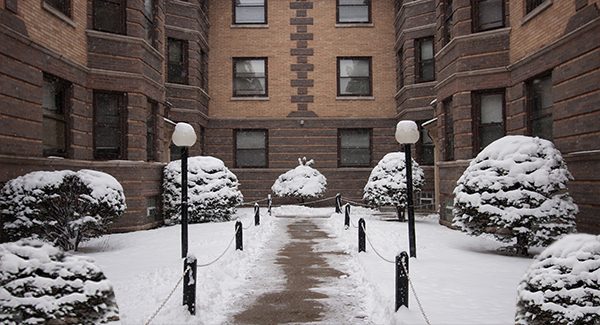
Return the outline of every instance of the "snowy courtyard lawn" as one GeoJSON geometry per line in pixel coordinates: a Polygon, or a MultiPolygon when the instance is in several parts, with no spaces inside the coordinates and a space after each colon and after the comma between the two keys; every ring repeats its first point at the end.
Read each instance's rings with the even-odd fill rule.
{"type": "MultiPolygon", "coordinates": [[[[503,244],[490,240],[472,237],[439,225],[436,216],[417,217],[417,259],[410,259],[410,274],[425,310],[432,324],[514,324],[516,287],[532,260],[528,258],[508,257],[497,254],[494,250],[503,244]]],[[[80,254],[94,258],[113,284],[123,324],[141,324],[151,315],[167,296],[180,277],[183,266],[180,257],[180,225],[152,230],[110,235],[85,243],[80,254]]],[[[181,286],[155,320],[156,324],[172,323],[185,324],[218,324],[227,322],[236,299],[248,294],[243,289],[253,271],[271,260],[264,258],[268,249],[275,247],[282,241],[284,229],[277,226],[282,219],[270,217],[261,209],[261,227],[244,230],[244,252],[234,251],[233,245],[222,259],[213,265],[199,269],[197,291],[197,315],[192,318],[181,304],[181,286]]],[[[337,240],[339,248],[351,254],[337,257],[330,261],[356,281],[357,288],[367,293],[357,304],[362,305],[367,313],[368,320],[376,324],[424,324],[414,297],[410,295],[410,308],[394,314],[394,265],[380,259],[367,244],[367,253],[357,253],[357,229],[351,226],[347,231],[343,227],[343,214],[333,214],[333,209],[315,209],[314,216],[331,214],[329,219],[315,218],[315,222],[337,240]]],[[[360,216],[367,220],[367,233],[373,244],[385,258],[392,259],[399,251],[408,250],[407,224],[394,221],[384,221],[372,215],[372,210],[352,207],[352,222],[356,225],[360,216]]],[[[234,221],[221,223],[190,224],[190,252],[196,255],[199,265],[212,260],[226,248],[234,233],[234,221]]],[[[242,219],[245,228],[253,223],[252,209],[240,209],[236,216],[242,219]]],[[[278,210],[287,216],[289,207],[278,210]]],[[[302,216],[311,217],[310,211],[304,210],[302,216]]]]}

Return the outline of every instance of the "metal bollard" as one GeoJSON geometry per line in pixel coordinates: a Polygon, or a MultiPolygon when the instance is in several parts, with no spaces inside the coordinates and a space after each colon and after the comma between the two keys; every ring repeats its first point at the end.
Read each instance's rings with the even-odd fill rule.
{"type": "Polygon", "coordinates": [[[358,224],[358,251],[361,252],[366,252],[366,244],[365,246],[366,235],[365,230],[366,232],[366,224],[364,219],[360,217],[358,224]]]}
{"type": "Polygon", "coordinates": [[[255,203],[254,208],[254,212],[255,226],[261,225],[260,224],[259,206],[258,203],[255,203]]]}
{"type": "Polygon", "coordinates": [[[345,214],[344,221],[345,229],[348,229],[350,225],[350,204],[346,204],[345,207],[345,214]]]}
{"type": "Polygon", "coordinates": [[[268,213],[271,217],[272,200],[272,197],[270,193],[268,196],[268,213]]]}
{"type": "Polygon", "coordinates": [[[401,306],[405,306],[408,308],[409,289],[408,287],[409,283],[408,274],[409,262],[409,258],[407,252],[403,251],[396,258],[395,265],[396,263],[396,271],[395,290],[396,288],[395,297],[395,310],[397,311],[401,306]],[[403,263],[406,268],[406,273],[403,265],[403,263]]]}
{"type": "Polygon", "coordinates": [[[241,221],[237,221],[235,224],[235,229],[236,233],[235,236],[236,246],[236,250],[244,251],[243,250],[243,226],[241,221]]]}
{"type": "Polygon", "coordinates": [[[196,285],[197,265],[197,261],[194,255],[189,255],[184,262],[184,271],[189,270],[184,274],[183,285],[183,305],[187,305],[188,310],[191,315],[195,315],[196,311],[196,285]]]}
{"type": "Polygon", "coordinates": [[[337,193],[335,199],[335,212],[338,213],[342,213],[341,208],[341,194],[339,193],[337,193]]]}

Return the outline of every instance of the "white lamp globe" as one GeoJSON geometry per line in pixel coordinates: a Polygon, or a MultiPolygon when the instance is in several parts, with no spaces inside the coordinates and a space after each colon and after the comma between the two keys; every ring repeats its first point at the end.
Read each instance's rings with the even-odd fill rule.
{"type": "Polygon", "coordinates": [[[395,137],[398,143],[403,144],[413,144],[418,141],[420,136],[419,131],[417,125],[414,121],[410,120],[403,120],[399,121],[396,127],[395,137]]]}
{"type": "Polygon", "coordinates": [[[176,146],[183,147],[190,147],[194,145],[197,139],[196,134],[193,128],[190,124],[181,122],[176,124],[175,129],[172,136],[172,141],[176,146]]]}

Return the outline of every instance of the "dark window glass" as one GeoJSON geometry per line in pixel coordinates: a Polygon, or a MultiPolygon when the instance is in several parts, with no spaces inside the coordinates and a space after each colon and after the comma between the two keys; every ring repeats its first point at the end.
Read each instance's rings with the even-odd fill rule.
{"type": "Polygon", "coordinates": [[[505,135],[504,98],[504,90],[499,91],[474,93],[473,99],[474,132],[474,143],[473,150],[475,155],[494,141],[505,135]]]}
{"type": "Polygon", "coordinates": [[[338,137],[339,145],[338,151],[339,167],[366,167],[370,166],[371,160],[371,129],[339,129],[338,137]]]}
{"type": "Polygon", "coordinates": [[[233,97],[265,97],[268,95],[267,82],[267,58],[233,58],[233,97]]]}
{"type": "Polygon", "coordinates": [[[452,105],[453,107],[452,96],[443,102],[444,120],[444,160],[449,161],[454,159],[454,137],[453,120],[452,105]]]}
{"type": "Polygon", "coordinates": [[[426,37],[428,38],[415,39],[415,57],[416,81],[417,83],[431,81],[435,80],[435,71],[434,48],[434,44],[433,37],[426,37]]]}
{"type": "Polygon", "coordinates": [[[473,7],[473,28],[474,32],[478,32],[498,28],[504,27],[504,0],[474,0],[473,7]]]}
{"type": "Polygon", "coordinates": [[[147,161],[156,161],[157,145],[157,133],[158,103],[149,99],[147,102],[147,109],[146,126],[147,134],[146,132],[147,140],[146,145],[147,161]]]}
{"type": "Polygon", "coordinates": [[[371,7],[371,0],[338,0],[337,7],[337,23],[371,23],[371,17],[370,13],[371,7]]]}
{"type": "Polygon", "coordinates": [[[233,0],[234,6],[234,24],[267,24],[267,13],[265,0],[233,0]]]}
{"type": "Polygon", "coordinates": [[[434,143],[427,130],[421,126],[424,121],[419,121],[418,123],[420,132],[420,136],[419,140],[416,145],[416,151],[417,155],[418,163],[422,165],[434,165],[434,143]]]}
{"type": "Polygon", "coordinates": [[[526,14],[532,11],[546,1],[548,0],[526,0],[525,3],[526,14]]]}
{"type": "Polygon", "coordinates": [[[144,20],[144,26],[146,33],[146,39],[153,47],[156,46],[157,37],[158,31],[155,19],[156,5],[154,0],[144,0],[144,6],[143,10],[144,20]]]}
{"type": "Polygon", "coordinates": [[[236,130],[235,135],[235,143],[236,147],[235,149],[236,167],[267,167],[267,130],[236,130]]]}
{"type": "Polygon", "coordinates": [[[551,74],[547,74],[537,77],[527,82],[527,100],[529,115],[529,128],[531,136],[537,136],[549,140],[553,140],[553,125],[552,108],[553,104],[552,89],[552,78],[551,74]]]}
{"type": "Polygon", "coordinates": [[[404,84],[404,76],[403,47],[402,47],[398,50],[397,55],[397,89],[403,88],[404,84]]]}
{"type": "Polygon", "coordinates": [[[123,133],[123,124],[121,118],[121,112],[125,110],[125,97],[124,93],[94,91],[94,157],[97,159],[123,159],[123,143],[122,139],[123,133]]]}
{"type": "Polygon", "coordinates": [[[173,83],[184,84],[188,84],[188,45],[187,41],[170,38],[168,38],[168,82],[173,83]]]}
{"type": "Polygon", "coordinates": [[[70,83],[49,74],[44,74],[43,83],[43,96],[42,100],[43,114],[43,121],[42,125],[43,131],[43,152],[44,156],[66,156],[67,142],[67,114],[69,98],[70,83]]]}
{"type": "Polygon", "coordinates": [[[372,96],[371,77],[371,58],[338,58],[338,96],[372,96]]]}
{"type": "Polygon", "coordinates": [[[5,0],[5,8],[13,13],[17,14],[18,12],[18,0],[5,0]]]}
{"type": "Polygon", "coordinates": [[[71,17],[71,0],[44,0],[45,4],[46,3],[63,14],[68,17],[71,17]]]}
{"type": "Polygon", "coordinates": [[[125,22],[126,18],[125,4],[125,0],[93,0],[93,27],[95,30],[120,34],[126,34],[125,22]]]}
{"type": "Polygon", "coordinates": [[[442,36],[443,43],[444,45],[448,43],[449,43],[452,38],[453,18],[453,7],[452,0],[446,0],[444,3],[444,10],[442,36]]]}

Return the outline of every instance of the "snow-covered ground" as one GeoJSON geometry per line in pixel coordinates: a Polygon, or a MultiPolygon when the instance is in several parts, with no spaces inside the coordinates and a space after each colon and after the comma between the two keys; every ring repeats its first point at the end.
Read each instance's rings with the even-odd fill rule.
{"type": "MultiPolygon", "coordinates": [[[[494,251],[502,244],[486,239],[470,237],[439,225],[436,216],[417,217],[417,259],[410,259],[411,278],[425,310],[432,324],[514,324],[516,288],[532,259],[502,256],[494,251]]],[[[111,235],[86,243],[79,254],[93,257],[113,284],[123,324],[142,324],[162,302],[179,279],[183,267],[180,257],[180,226],[172,226],[153,230],[111,235]]],[[[199,269],[197,291],[197,315],[192,318],[181,304],[181,286],[155,320],[155,324],[217,324],[226,323],[242,297],[248,297],[248,292],[240,292],[244,288],[251,288],[250,279],[257,271],[273,278],[275,288],[281,275],[266,256],[283,245],[286,238],[278,224],[283,220],[266,215],[266,209],[261,209],[261,227],[244,230],[244,252],[235,251],[233,245],[221,260],[213,265],[199,269]]],[[[332,214],[332,208],[306,210],[301,211],[305,217],[329,214],[331,219],[313,219],[337,241],[338,248],[351,254],[331,257],[332,263],[356,282],[356,290],[361,292],[361,300],[357,301],[367,313],[368,319],[377,324],[425,324],[411,293],[410,308],[394,313],[394,265],[381,260],[368,245],[366,253],[357,253],[357,229],[351,226],[347,231],[343,226],[343,214],[332,214]]],[[[352,207],[352,223],[356,225],[360,216],[367,220],[367,233],[376,249],[386,258],[392,260],[397,253],[408,248],[407,223],[380,220],[367,209],[352,207]]],[[[222,252],[233,237],[234,222],[190,225],[190,252],[197,256],[199,264],[212,260],[222,252]]],[[[252,209],[242,209],[237,213],[246,227],[253,223],[252,209]]],[[[272,210],[289,217],[290,206],[272,210]]]]}

